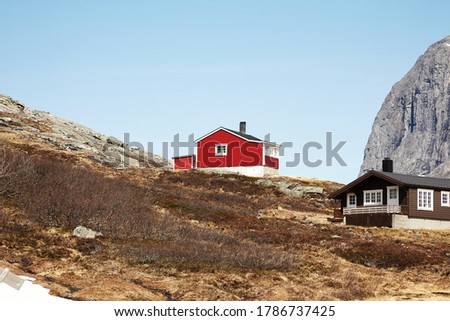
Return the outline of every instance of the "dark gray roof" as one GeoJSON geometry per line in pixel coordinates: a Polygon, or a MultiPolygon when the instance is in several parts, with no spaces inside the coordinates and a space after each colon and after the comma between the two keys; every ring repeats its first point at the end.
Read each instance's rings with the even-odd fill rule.
{"type": "Polygon", "coordinates": [[[242,133],[238,131],[232,130],[227,128],[223,128],[235,134],[248,140],[257,141],[263,142],[262,141],[262,140],[258,138],[251,135],[242,133]]]}
{"type": "Polygon", "coordinates": [[[441,188],[446,189],[450,189],[450,179],[432,177],[411,175],[395,173],[385,172],[379,172],[383,175],[399,181],[403,183],[403,185],[419,187],[441,188]]]}
{"type": "Polygon", "coordinates": [[[436,189],[446,189],[450,191],[450,179],[431,177],[411,175],[395,173],[388,172],[374,171],[370,171],[356,179],[338,190],[334,192],[329,195],[330,198],[336,198],[340,195],[361,182],[372,176],[376,176],[380,178],[388,181],[396,185],[402,186],[413,187],[420,187],[436,189]]]}

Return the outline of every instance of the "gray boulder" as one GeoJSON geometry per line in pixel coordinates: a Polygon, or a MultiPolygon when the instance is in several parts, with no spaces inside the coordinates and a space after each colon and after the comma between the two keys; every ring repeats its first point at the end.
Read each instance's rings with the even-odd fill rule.
{"type": "Polygon", "coordinates": [[[112,136],[108,136],[110,137],[107,137],[107,143],[117,146],[122,147],[124,146],[123,142],[116,138],[112,136]]]}
{"type": "Polygon", "coordinates": [[[97,232],[93,230],[82,226],[79,226],[75,228],[73,232],[73,235],[81,238],[90,239],[96,238],[98,236],[102,236],[104,235],[100,232],[97,232]]]}
{"type": "Polygon", "coordinates": [[[272,186],[274,185],[272,180],[268,179],[258,179],[255,183],[255,184],[263,186],[272,186]]]}

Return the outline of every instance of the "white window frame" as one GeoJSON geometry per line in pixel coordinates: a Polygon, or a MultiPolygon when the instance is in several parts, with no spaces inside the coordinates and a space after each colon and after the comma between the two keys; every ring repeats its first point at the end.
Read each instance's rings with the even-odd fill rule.
{"type": "Polygon", "coordinates": [[[364,190],[363,193],[363,205],[366,206],[376,206],[383,205],[383,190],[381,189],[377,189],[375,190],[364,190]],[[380,201],[378,201],[378,193],[380,193],[380,201]],[[368,201],[367,194],[371,195],[370,196],[368,201]],[[372,199],[372,195],[374,195],[374,196],[372,199]]]}
{"type": "Polygon", "coordinates": [[[216,144],[215,147],[215,156],[226,156],[227,154],[227,144],[216,144]],[[225,149],[223,151],[219,150],[221,149],[225,149]]]}
{"type": "Polygon", "coordinates": [[[417,209],[420,210],[429,211],[433,211],[434,209],[434,190],[426,189],[417,189],[417,209]]]}
{"type": "Polygon", "coordinates": [[[347,193],[347,207],[352,208],[358,207],[357,206],[357,198],[355,193],[347,193]],[[350,204],[350,197],[353,196],[354,196],[355,200],[355,204],[350,204]]]}
{"type": "Polygon", "coordinates": [[[450,207],[450,192],[448,191],[441,191],[441,206],[444,207],[450,207]],[[444,194],[446,197],[446,202],[444,202],[444,194]]]}

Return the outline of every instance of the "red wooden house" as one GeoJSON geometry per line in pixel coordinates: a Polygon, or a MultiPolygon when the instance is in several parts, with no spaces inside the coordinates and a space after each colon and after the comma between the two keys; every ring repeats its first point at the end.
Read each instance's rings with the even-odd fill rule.
{"type": "Polygon", "coordinates": [[[279,146],[275,143],[264,141],[246,133],[246,122],[240,122],[240,131],[236,131],[222,127],[218,128],[196,140],[197,155],[178,156],[173,158],[174,170],[180,170],[197,169],[224,172],[231,172],[251,176],[277,175],[279,167],[279,146]]]}

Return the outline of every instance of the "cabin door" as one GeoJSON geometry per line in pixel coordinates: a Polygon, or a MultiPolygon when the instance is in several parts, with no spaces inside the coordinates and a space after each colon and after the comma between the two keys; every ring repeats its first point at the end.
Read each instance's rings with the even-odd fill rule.
{"type": "Polygon", "coordinates": [[[387,187],[387,205],[399,205],[399,191],[398,186],[391,186],[387,187]]]}

